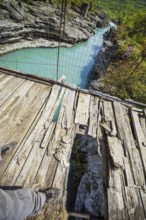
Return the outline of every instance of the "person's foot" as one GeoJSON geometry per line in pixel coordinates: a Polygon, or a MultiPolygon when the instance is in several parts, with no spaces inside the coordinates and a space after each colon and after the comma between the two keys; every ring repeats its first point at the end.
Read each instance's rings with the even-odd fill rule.
{"type": "Polygon", "coordinates": [[[61,192],[59,188],[53,187],[42,191],[42,194],[43,192],[46,196],[46,202],[49,203],[55,203],[59,198],[61,192]]]}

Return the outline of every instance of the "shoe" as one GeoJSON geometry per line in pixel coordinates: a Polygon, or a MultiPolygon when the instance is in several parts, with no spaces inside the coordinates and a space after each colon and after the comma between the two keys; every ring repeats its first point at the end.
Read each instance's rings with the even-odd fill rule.
{"type": "Polygon", "coordinates": [[[60,189],[55,187],[53,187],[42,191],[42,194],[43,192],[46,196],[46,202],[52,204],[56,202],[59,198],[61,193],[60,189]]]}

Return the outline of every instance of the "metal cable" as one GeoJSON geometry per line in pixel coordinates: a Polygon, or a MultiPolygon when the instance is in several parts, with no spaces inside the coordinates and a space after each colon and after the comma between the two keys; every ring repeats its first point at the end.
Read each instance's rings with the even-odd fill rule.
{"type": "Polygon", "coordinates": [[[60,32],[58,45],[58,49],[57,62],[57,75],[56,79],[58,80],[59,76],[59,64],[60,50],[61,39],[62,40],[61,38],[64,37],[65,27],[65,20],[66,6],[66,0],[62,0],[61,10],[60,23],[60,32]],[[62,30],[62,25],[64,24],[63,28],[63,33],[62,30]],[[64,23],[63,22],[64,19],[64,23]]]}

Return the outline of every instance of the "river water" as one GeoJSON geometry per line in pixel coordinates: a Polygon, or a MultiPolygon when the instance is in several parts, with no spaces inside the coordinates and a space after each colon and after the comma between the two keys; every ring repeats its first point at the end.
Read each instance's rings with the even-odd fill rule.
{"type": "Polygon", "coordinates": [[[58,48],[31,48],[18,50],[4,55],[0,57],[0,66],[5,67],[11,69],[20,71],[24,73],[28,73],[53,79],[60,78],[63,74],[66,78],[66,82],[77,85],[82,88],[87,88],[88,77],[90,72],[94,65],[95,59],[103,44],[103,36],[105,32],[110,28],[108,27],[101,29],[97,29],[95,35],[91,37],[88,41],[78,44],[70,48],[62,47],[60,49],[59,61],[58,72],[57,76],[57,64],[58,48]]]}

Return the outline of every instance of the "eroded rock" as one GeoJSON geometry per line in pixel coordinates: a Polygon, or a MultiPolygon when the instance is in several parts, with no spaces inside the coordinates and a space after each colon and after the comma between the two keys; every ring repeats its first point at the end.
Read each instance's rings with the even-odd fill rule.
{"type": "MultiPolygon", "coordinates": [[[[27,4],[23,1],[19,2],[13,1],[5,1],[0,4],[0,45],[6,45],[11,48],[11,44],[18,43],[26,40],[31,37],[34,40],[41,39],[58,41],[60,37],[60,20],[61,10],[60,8],[50,4],[45,4],[44,2],[31,0],[29,4],[27,4]]],[[[94,16],[87,16],[87,18],[83,18],[78,10],[74,11],[69,7],[68,13],[66,17],[66,23],[63,36],[62,34],[61,41],[66,43],[73,44],[86,40],[93,35],[97,24],[94,16]]]]}
{"type": "MultiPolygon", "coordinates": [[[[87,213],[88,213],[92,216],[99,216],[103,217],[104,215],[104,203],[103,198],[104,200],[103,187],[103,172],[102,157],[98,155],[97,148],[97,140],[92,137],[86,136],[82,136],[80,139],[80,145],[79,147],[81,151],[86,152],[87,158],[87,168],[86,173],[82,176],[78,189],[76,198],[75,209],[77,212],[81,212],[83,209],[87,213]]],[[[75,219],[78,220],[78,218],[75,219]]]]}

